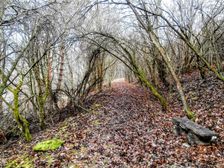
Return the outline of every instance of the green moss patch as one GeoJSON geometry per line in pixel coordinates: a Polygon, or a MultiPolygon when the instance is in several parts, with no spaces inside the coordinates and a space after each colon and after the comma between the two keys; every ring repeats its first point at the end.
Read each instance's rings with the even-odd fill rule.
{"type": "Polygon", "coordinates": [[[64,141],[63,141],[59,139],[50,139],[52,140],[48,140],[37,143],[33,148],[33,150],[37,152],[40,151],[56,150],[57,149],[63,145],[64,141]]]}

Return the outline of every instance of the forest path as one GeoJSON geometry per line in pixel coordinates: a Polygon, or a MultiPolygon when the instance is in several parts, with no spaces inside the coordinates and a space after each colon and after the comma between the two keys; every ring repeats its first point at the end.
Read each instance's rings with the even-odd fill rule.
{"type": "MultiPolygon", "coordinates": [[[[55,126],[34,135],[32,143],[24,143],[22,140],[1,152],[0,157],[4,163],[7,160],[12,160],[20,163],[26,158],[32,161],[32,164],[39,168],[44,167],[100,167],[143,167],[195,167],[196,164],[199,167],[214,167],[214,165],[223,166],[223,140],[218,144],[210,146],[187,146],[185,136],[176,137],[173,132],[172,118],[178,116],[182,115],[180,103],[177,100],[176,95],[173,95],[172,109],[172,113],[166,113],[162,112],[158,101],[152,96],[148,90],[138,85],[131,84],[124,81],[117,81],[112,83],[112,87],[104,89],[103,91],[89,97],[86,103],[90,110],[89,113],[81,113],[76,116],[68,118],[64,121],[57,124],[55,126]],[[32,148],[37,142],[57,137],[66,141],[60,149],[43,153],[37,153],[33,152],[32,148]]],[[[218,125],[216,127],[221,136],[224,137],[222,121],[222,113],[216,113],[217,118],[215,121],[218,125]],[[216,122],[219,118],[220,122],[216,122]]],[[[200,117],[203,119],[204,114],[203,112],[200,117]]],[[[218,102],[219,98],[213,100],[218,102]]],[[[213,95],[217,95],[216,90],[213,95]]],[[[213,93],[212,89],[210,94],[213,93]]]]}
{"type": "Polygon", "coordinates": [[[94,102],[91,102],[92,115],[88,117],[86,123],[88,123],[90,127],[90,134],[87,134],[86,141],[88,147],[90,147],[90,152],[87,159],[98,157],[97,159],[102,165],[98,164],[99,167],[105,167],[105,164],[116,166],[138,165],[147,166],[149,162],[154,156],[151,144],[155,144],[156,139],[153,140],[152,132],[157,130],[155,115],[162,114],[159,103],[155,101],[146,89],[127,82],[119,81],[112,83],[112,88],[106,90],[90,98],[94,102]]]}
{"type": "Polygon", "coordinates": [[[118,81],[112,83],[112,87],[107,89],[100,93],[89,98],[91,113],[89,114],[84,114],[78,125],[78,133],[76,130],[76,138],[79,137],[83,140],[81,144],[79,140],[77,149],[81,150],[85,149],[87,151],[81,159],[76,160],[76,164],[81,165],[86,164],[90,167],[148,167],[163,164],[165,161],[166,156],[172,155],[175,156],[169,159],[172,164],[174,158],[177,157],[174,150],[176,145],[178,145],[173,135],[171,117],[172,119],[172,114],[166,114],[162,112],[159,103],[152,96],[147,89],[127,82],[118,81]]]}

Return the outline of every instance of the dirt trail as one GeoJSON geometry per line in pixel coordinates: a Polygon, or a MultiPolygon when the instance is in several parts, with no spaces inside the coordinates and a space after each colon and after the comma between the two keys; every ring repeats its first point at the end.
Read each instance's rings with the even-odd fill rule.
{"type": "Polygon", "coordinates": [[[84,167],[166,167],[172,166],[181,167],[214,167],[214,165],[221,165],[223,153],[222,152],[223,148],[221,143],[214,146],[210,146],[186,147],[182,145],[186,142],[185,136],[175,137],[173,133],[173,126],[171,121],[172,117],[177,116],[182,114],[179,106],[173,107],[172,113],[163,113],[159,104],[147,90],[141,87],[125,82],[114,82],[111,89],[107,89],[102,92],[90,97],[86,104],[90,107],[91,113],[83,113],[75,117],[71,117],[51,128],[35,135],[32,143],[27,144],[23,143],[14,145],[9,149],[3,151],[4,156],[15,155],[12,158],[20,157],[26,153],[34,163],[35,167],[46,167],[50,165],[52,167],[67,167],[71,166],[84,167]],[[65,141],[64,146],[60,149],[53,152],[45,153],[33,153],[32,147],[37,141],[54,137],[59,137],[65,141]]]}
{"type": "MultiPolygon", "coordinates": [[[[92,107],[94,110],[94,105],[99,108],[96,109],[96,115],[92,115],[89,123],[96,121],[100,121],[95,125],[91,125],[92,133],[88,135],[87,142],[91,148],[91,153],[94,155],[99,152],[101,156],[98,158],[104,162],[106,161],[108,165],[119,166],[137,165],[140,166],[147,165],[150,159],[152,159],[151,147],[150,143],[151,141],[151,130],[157,126],[152,121],[154,117],[154,111],[158,114],[161,113],[159,104],[154,101],[149,99],[151,97],[145,89],[137,87],[132,84],[125,82],[116,82],[112,84],[112,89],[106,91],[92,98],[96,102],[92,103],[92,107]]],[[[97,165],[103,167],[107,165],[101,164],[103,165],[97,165]]]]}

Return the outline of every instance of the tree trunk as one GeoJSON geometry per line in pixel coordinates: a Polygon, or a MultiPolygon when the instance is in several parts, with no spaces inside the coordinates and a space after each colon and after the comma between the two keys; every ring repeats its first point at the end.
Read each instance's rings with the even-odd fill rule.
{"type": "Polygon", "coordinates": [[[166,111],[168,107],[168,104],[166,100],[157,90],[153,85],[147,78],[144,72],[139,70],[137,70],[138,74],[138,76],[141,82],[147,86],[155,97],[159,100],[163,110],[166,111]]]}
{"type": "Polygon", "coordinates": [[[134,13],[139,23],[145,30],[148,34],[150,39],[155,46],[158,50],[167,66],[172,76],[176,83],[177,89],[181,97],[182,103],[184,107],[183,107],[186,114],[188,118],[195,120],[195,115],[190,109],[187,103],[182,87],[180,82],[175,72],[173,67],[172,66],[170,58],[167,54],[164,49],[160,43],[160,42],[154,31],[152,29],[152,25],[146,25],[142,19],[143,18],[140,18],[138,13],[129,0],[126,0],[130,7],[134,13]]]}
{"type": "Polygon", "coordinates": [[[30,133],[29,127],[29,123],[26,119],[26,118],[21,115],[19,109],[19,93],[22,86],[23,80],[23,78],[16,87],[17,88],[13,88],[9,87],[8,89],[11,93],[12,91],[13,97],[13,105],[12,105],[9,103],[5,101],[6,103],[13,112],[13,116],[16,121],[16,122],[22,133],[25,138],[26,141],[31,141],[32,137],[30,133]]]}
{"type": "Polygon", "coordinates": [[[59,74],[57,86],[57,90],[60,90],[61,88],[61,86],[63,78],[64,66],[65,52],[65,45],[66,44],[62,43],[60,49],[60,63],[59,74]]]}
{"type": "Polygon", "coordinates": [[[190,109],[187,103],[182,86],[171,63],[170,57],[169,57],[160,43],[157,36],[156,36],[152,30],[149,30],[149,34],[150,38],[160,53],[163,58],[174,80],[175,80],[177,89],[181,98],[184,110],[185,111],[188,118],[193,120],[195,119],[195,115],[190,109]]]}

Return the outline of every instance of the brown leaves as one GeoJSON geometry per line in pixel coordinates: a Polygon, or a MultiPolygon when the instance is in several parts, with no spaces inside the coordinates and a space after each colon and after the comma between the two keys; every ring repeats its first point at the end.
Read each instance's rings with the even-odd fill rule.
{"type": "Polygon", "coordinates": [[[34,142],[39,140],[57,136],[65,140],[64,147],[51,153],[42,153],[36,154],[31,151],[32,144],[23,144],[15,146],[6,152],[11,152],[12,159],[19,158],[21,153],[28,153],[34,160],[35,167],[64,167],[68,166],[87,167],[178,167],[222,167],[224,162],[224,123],[223,118],[224,114],[223,105],[223,87],[217,81],[213,79],[208,79],[208,83],[204,83],[200,84],[200,81],[190,80],[184,84],[186,93],[189,93],[188,99],[191,99],[191,106],[198,115],[197,122],[210,128],[219,133],[220,139],[217,144],[206,146],[190,146],[186,144],[187,141],[184,135],[176,137],[173,131],[173,125],[171,121],[172,118],[183,114],[180,102],[177,99],[178,95],[174,93],[170,100],[171,113],[163,113],[159,104],[145,88],[125,83],[116,83],[112,89],[107,89],[100,93],[90,97],[86,104],[93,109],[91,113],[82,114],[69,118],[50,129],[36,135],[34,139],[34,142]]]}

